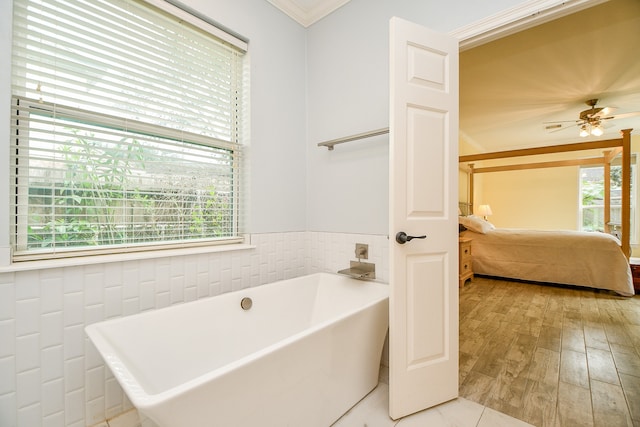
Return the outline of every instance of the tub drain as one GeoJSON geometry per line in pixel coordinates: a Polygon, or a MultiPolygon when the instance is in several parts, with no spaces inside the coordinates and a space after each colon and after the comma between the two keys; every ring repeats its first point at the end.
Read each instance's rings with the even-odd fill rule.
{"type": "Polygon", "coordinates": [[[252,306],[252,299],[248,297],[242,298],[240,305],[243,310],[249,310],[252,306]]]}

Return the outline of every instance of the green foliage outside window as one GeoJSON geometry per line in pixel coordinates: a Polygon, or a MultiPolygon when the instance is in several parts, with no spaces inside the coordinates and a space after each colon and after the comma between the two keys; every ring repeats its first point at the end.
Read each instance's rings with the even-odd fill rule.
{"type": "Polygon", "coordinates": [[[194,181],[203,182],[202,177],[198,178],[189,174],[158,174],[147,170],[147,163],[159,163],[159,159],[169,163],[182,161],[145,145],[135,138],[123,138],[115,144],[89,134],[72,131],[77,136],[72,140],[56,146],[56,171],[48,173],[56,176],[31,178],[28,191],[29,205],[27,232],[27,248],[99,246],[205,238],[227,237],[233,234],[233,214],[231,192],[217,190],[218,183],[229,188],[232,181],[211,177],[205,185],[194,185],[194,181]]]}

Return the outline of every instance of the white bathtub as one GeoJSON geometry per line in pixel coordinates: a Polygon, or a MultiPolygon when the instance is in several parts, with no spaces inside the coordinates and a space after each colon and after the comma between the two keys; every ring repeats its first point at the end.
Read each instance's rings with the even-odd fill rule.
{"type": "Polygon", "coordinates": [[[377,385],[380,360],[388,324],[388,285],[362,281],[332,274],[320,273],[239,291],[91,325],[86,328],[87,333],[135,407],[161,427],[308,426],[328,427],[377,385]],[[239,304],[244,297],[252,298],[253,307],[244,311],[239,304]]]}

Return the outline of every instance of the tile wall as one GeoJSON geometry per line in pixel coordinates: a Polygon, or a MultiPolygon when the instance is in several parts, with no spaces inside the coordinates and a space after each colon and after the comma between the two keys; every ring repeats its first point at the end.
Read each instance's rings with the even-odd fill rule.
{"type": "Polygon", "coordinates": [[[84,333],[85,326],[102,320],[164,307],[222,293],[321,271],[335,271],[349,267],[349,261],[355,257],[355,243],[369,243],[369,262],[375,263],[377,276],[381,281],[388,281],[388,241],[386,236],[309,232],[252,234],[251,243],[256,249],[228,252],[150,259],[7,273],[0,274],[0,426],[40,426],[81,427],[98,423],[128,410],[132,406],[84,333]]]}

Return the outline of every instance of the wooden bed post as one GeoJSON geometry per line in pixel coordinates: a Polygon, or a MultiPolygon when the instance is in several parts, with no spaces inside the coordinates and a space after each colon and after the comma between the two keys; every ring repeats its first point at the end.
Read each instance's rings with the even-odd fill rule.
{"type": "Polygon", "coordinates": [[[625,129],[621,131],[623,144],[622,145],[622,189],[621,202],[622,206],[621,219],[621,240],[622,250],[628,259],[631,255],[630,242],[630,184],[631,176],[630,172],[631,162],[631,151],[630,134],[633,129],[625,129]]]}
{"type": "Polygon", "coordinates": [[[470,215],[473,214],[474,198],[474,165],[475,164],[471,163],[467,166],[469,166],[469,175],[468,173],[469,179],[469,199],[468,197],[469,205],[469,210],[466,215],[470,215]]]}
{"type": "Polygon", "coordinates": [[[611,228],[609,224],[611,220],[610,205],[611,191],[610,187],[611,183],[610,175],[612,156],[611,157],[612,151],[603,151],[605,161],[604,164],[604,233],[611,234],[611,228]]]}

